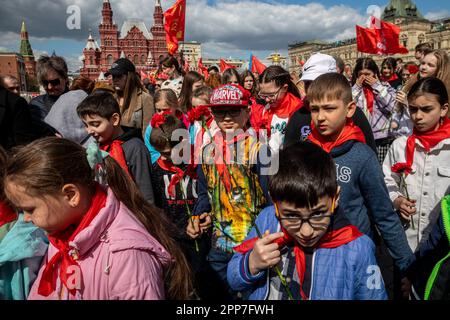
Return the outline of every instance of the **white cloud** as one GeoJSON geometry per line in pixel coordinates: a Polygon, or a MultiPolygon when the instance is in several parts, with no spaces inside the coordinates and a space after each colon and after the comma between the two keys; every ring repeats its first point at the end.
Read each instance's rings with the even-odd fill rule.
{"type": "MultiPolygon", "coordinates": [[[[315,39],[335,41],[355,37],[355,24],[364,24],[367,19],[355,9],[344,5],[339,5],[328,7],[318,3],[298,4],[286,4],[279,1],[231,0],[216,0],[214,4],[210,4],[205,0],[188,0],[187,12],[186,41],[195,40],[203,44],[203,51],[206,56],[216,57],[220,56],[247,57],[250,51],[257,52],[265,52],[273,50],[286,50],[290,43],[315,39]]],[[[0,19],[0,46],[18,47],[21,19],[25,17],[32,41],[53,38],[86,41],[89,27],[93,29],[94,37],[98,37],[98,27],[101,17],[101,1],[75,0],[39,0],[7,0],[2,2],[2,16],[7,18],[0,19]],[[66,7],[76,4],[81,8],[81,30],[68,30],[66,26],[66,7]],[[16,45],[9,45],[9,41],[15,41],[16,45]]],[[[144,20],[149,29],[153,21],[153,8],[154,0],[134,0],[130,1],[110,0],[114,15],[114,20],[120,28],[125,18],[139,18],[144,20]]],[[[166,0],[161,2],[165,11],[176,0],[166,0]]],[[[78,52],[74,52],[74,58],[82,53],[82,45],[78,52]]],[[[51,52],[53,48],[47,48],[51,52]]]]}
{"type": "Polygon", "coordinates": [[[445,18],[450,16],[450,12],[447,10],[443,10],[439,11],[433,12],[428,12],[424,17],[429,20],[431,20],[431,21],[440,19],[445,18]]]}

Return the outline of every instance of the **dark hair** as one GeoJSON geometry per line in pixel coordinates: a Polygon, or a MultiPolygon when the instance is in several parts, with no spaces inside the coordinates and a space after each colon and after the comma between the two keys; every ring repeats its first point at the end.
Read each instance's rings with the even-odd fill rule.
{"type": "Polygon", "coordinates": [[[222,84],[226,84],[230,82],[232,77],[235,76],[239,84],[241,83],[241,79],[239,74],[236,69],[232,68],[229,68],[225,70],[222,75],[222,84]]]}
{"type": "Polygon", "coordinates": [[[343,59],[338,56],[333,56],[333,58],[334,58],[336,62],[336,66],[340,71],[339,73],[343,74],[342,73],[344,72],[345,64],[343,60],[343,59]]]}
{"type": "Polygon", "coordinates": [[[86,77],[81,76],[74,79],[69,89],[70,90],[72,91],[77,90],[82,90],[86,92],[87,94],[91,94],[95,86],[95,81],[93,81],[90,79],[86,77]]]}
{"type": "Polygon", "coordinates": [[[399,58],[395,59],[396,63],[399,64],[399,63],[403,63],[403,59],[402,58],[399,58]]]}
{"type": "Polygon", "coordinates": [[[285,69],[280,66],[272,65],[267,68],[260,74],[259,79],[259,83],[269,83],[274,81],[277,87],[281,87],[286,84],[288,85],[288,92],[297,97],[301,99],[301,96],[297,87],[291,79],[291,75],[285,69]]]}
{"type": "Polygon", "coordinates": [[[101,117],[109,120],[115,112],[120,115],[120,108],[118,103],[115,97],[111,93],[104,91],[95,92],[87,97],[79,104],[77,108],[77,112],[78,116],[82,119],[86,116],[91,115],[97,115],[101,117]]]}
{"type": "Polygon", "coordinates": [[[194,97],[198,98],[204,95],[208,97],[208,102],[211,96],[212,96],[213,90],[211,87],[204,85],[206,86],[202,86],[193,91],[192,97],[194,97]]]}
{"type": "Polygon", "coordinates": [[[449,98],[445,84],[439,78],[431,77],[427,77],[419,80],[412,86],[408,93],[408,102],[424,94],[431,94],[436,95],[441,106],[449,102],[449,98]]]}
{"type": "Polygon", "coordinates": [[[246,78],[250,76],[251,77],[252,77],[254,84],[250,92],[251,92],[252,96],[254,96],[255,98],[257,91],[257,87],[258,85],[256,79],[254,75],[250,70],[246,69],[241,75],[240,77],[241,81],[241,86],[244,87],[244,83],[246,78]]]}
{"type": "Polygon", "coordinates": [[[396,59],[392,58],[393,57],[388,57],[383,60],[381,67],[383,69],[384,66],[386,66],[390,69],[391,69],[393,73],[394,73],[397,67],[397,63],[396,59]]]}
{"type": "Polygon", "coordinates": [[[174,56],[168,55],[161,60],[161,66],[163,66],[169,68],[175,67],[175,69],[179,75],[183,75],[184,73],[180,66],[178,61],[174,56]]]}
{"type": "Polygon", "coordinates": [[[2,202],[5,200],[4,189],[4,185],[3,181],[5,170],[6,165],[7,161],[7,154],[5,150],[0,146],[0,202],[2,202]]]}
{"type": "Polygon", "coordinates": [[[189,71],[184,77],[182,86],[179,98],[179,103],[183,111],[183,112],[187,112],[191,110],[192,108],[192,104],[191,100],[193,91],[192,88],[194,83],[205,79],[202,75],[195,71],[189,71]]]}
{"type": "Polygon", "coordinates": [[[171,142],[172,134],[175,130],[180,129],[186,129],[185,124],[174,115],[165,115],[166,120],[164,124],[162,124],[157,128],[152,128],[150,139],[150,143],[157,151],[161,151],[167,148],[171,148],[172,146],[171,142]]]}
{"type": "Polygon", "coordinates": [[[425,42],[426,43],[421,43],[417,45],[416,44],[415,51],[417,52],[421,52],[423,53],[428,50],[429,51],[433,50],[432,49],[431,45],[430,44],[425,42]]]}
{"type": "Polygon", "coordinates": [[[380,72],[378,67],[375,61],[371,58],[358,58],[356,62],[355,68],[354,68],[352,76],[352,84],[353,86],[356,82],[358,78],[359,72],[363,70],[363,69],[367,69],[371,71],[375,74],[378,79],[380,78],[380,72]]]}
{"type": "MultiPolygon", "coordinates": [[[[24,147],[16,149],[8,161],[4,181],[9,182],[15,182],[26,188],[28,193],[32,196],[52,195],[60,191],[65,184],[71,183],[86,187],[93,194],[95,187],[94,174],[88,163],[85,149],[76,143],[65,139],[54,137],[49,137],[35,141],[24,147]]],[[[192,292],[192,286],[190,270],[187,261],[175,240],[167,231],[172,222],[158,209],[147,202],[133,180],[124,171],[112,157],[106,157],[105,164],[108,185],[118,200],[126,206],[145,227],[148,231],[169,253],[174,260],[169,269],[164,272],[166,292],[169,299],[188,299],[192,292]]]]}
{"type": "Polygon", "coordinates": [[[336,167],[331,156],[318,146],[308,142],[299,142],[288,145],[279,152],[279,171],[274,175],[269,177],[268,187],[270,195],[273,201],[282,201],[294,204],[299,208],[312,207],[316,205],[321,197],[325,196],[334,197],[337,192],[336,167]]]}
{"type": "Polygon", "coordinates": [[[37,64],[37,76],[40,83],[42,84],[42,81],[45,80],[48,71],[51,70],[55,71],[62,78],[66,80],[68,79],[68,68],[64,58],[54,55],[50,57],[45,54],[38,59],[37,64]]]}
{"type": "Polygon", "coordinates": [[[119,106],[121,114],[123,117],[125,122],[129,122],[134,113],[135,110],[129,110],[132,100],[134,91],[137,90],[148,91],[144,87],[141,81],[136,72],[130,72],[130,70],[127,74],[127,78],[125,86],[123,93],[124,102],[122,106],[119,106]]]}
{"type": "Polygon", "coordinates": [[[313,81],[309,87],[307,93],[307,99],[310,103],[314,101],[333,100],[342,100],[346,104],[350,103],[353,99],[352,95],[352,91],[347,79],[344,75],[336,73],[328,73],[320,76],[313,81]]]}
{"type": "Polygon", "coordinates": [[[213,70],[217,72],[218,74],[220,72],[219,68],[216,66],[210,66],[208,69],[208,74],[210,71],[214,71],[213,70]]]}

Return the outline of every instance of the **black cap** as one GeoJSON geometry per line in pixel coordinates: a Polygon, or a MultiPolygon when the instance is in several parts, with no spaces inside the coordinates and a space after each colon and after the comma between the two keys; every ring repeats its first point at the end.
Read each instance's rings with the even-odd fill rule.
{"type": "Polygon", "coordinates": [[[133,63],[129,60],[125,58],[120,58],[112,64],[110,69],[105,74],[106,78],[110,75],[118,76],[119,75],[125,74],[129,72],[135,72],[135,67],[133,63]]]}

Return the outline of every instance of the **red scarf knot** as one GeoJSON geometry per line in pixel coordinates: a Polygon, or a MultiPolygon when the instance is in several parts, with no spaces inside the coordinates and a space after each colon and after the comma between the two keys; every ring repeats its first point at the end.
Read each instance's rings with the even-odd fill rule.
{"type": "Polygon", "coordinates": [[[79,258],[79,254],[78,249],[69,245],[79,233],[89,226],[92,221],[106,204],[106,194],[98,184],[95,193],[92,199],[90,207],[83,217],[78,226],[72,226],[63,231],[57,232],[48,236],[50,243],[59,251],[47,263],[41,277],[38,289],[38,293],[43,296],[48,296],[56,290],[56,284],[58,276],[63,284],[73,296],[77,289],[81,289],[83,284],[81,270],[79,264],[76,262],[79,258]],[[72,279],[72,274],[81,276],[81,279],[72,279]],[[75,270],[78,267],[79,273],[77,274],[75,270]],[[75,285],[71,282],[75,280],[75,285]]]}
{"type": "Polygon", "coordinates": [[[196,167],[193,163],[188,165],[185,171],[174,165],[172,161],[164,160],[160,157],[157,161],[157,163],[160,167],[162,169],[169,172],[176,173],[172,177],[169,184],[168,188],[168,192],[170,197],[174,198],[176,194],[175,189],[176,187],[185,176],[189,176],[192,179],[197,179],[196,167]]]}

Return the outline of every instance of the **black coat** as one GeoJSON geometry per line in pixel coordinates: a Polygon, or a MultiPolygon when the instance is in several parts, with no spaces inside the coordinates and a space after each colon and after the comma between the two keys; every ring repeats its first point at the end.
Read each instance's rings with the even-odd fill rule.
{"type": "Polygon", "coordinates": [[[4,88],[0,86],[0,145],[5,149],[9,149],[18,145],[25,144],[41,137],[54,135],[56,131],[48,125],[42,122],[36,122],[32,121],[30,111],[26,100],[8,91],[4,88]]]}

